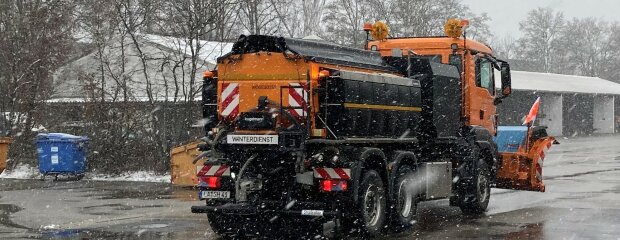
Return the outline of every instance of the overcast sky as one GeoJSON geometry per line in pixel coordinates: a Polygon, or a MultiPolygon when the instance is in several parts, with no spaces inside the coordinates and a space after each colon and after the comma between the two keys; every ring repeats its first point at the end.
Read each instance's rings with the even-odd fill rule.
{"type": "Polygon", "coordinates": [[[519,28],[519,22],[525,19],[529,10],[539,7],[551,7],[556,10],[562,11],[567,19],[591,17],[599,17],[609,21],[620,21],[620,0],[512,0],[508,1],[502,0],[463,0],[463,3],[468,4],[473,12],[478,13],[486,12],[491,18],[489,24],[492,32],[496,37],[500,37],[510,35],[516,38],[520,37],[519,28]]]}

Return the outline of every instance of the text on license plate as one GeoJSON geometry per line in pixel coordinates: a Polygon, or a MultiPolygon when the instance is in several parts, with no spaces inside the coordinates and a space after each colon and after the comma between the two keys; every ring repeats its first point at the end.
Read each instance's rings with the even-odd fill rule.
{"type": "Polygon", "coordinates": [[[200,191],[200,199],[213,199],[226,198],[230,198],[230,191],[200,191]]]}
{"type": "Polygon", "coordinates": [[[230,144],[278,144],[278,135],[228,135],[227,138],[227,143],[230,144]]]}

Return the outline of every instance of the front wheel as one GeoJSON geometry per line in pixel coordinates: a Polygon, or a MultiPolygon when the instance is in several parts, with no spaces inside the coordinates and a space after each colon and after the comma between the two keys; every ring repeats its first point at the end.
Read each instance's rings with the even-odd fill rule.
{"type": "Polygon", "coordinates": [[[416,188],[414,180],[413,171],[409,166],[403,166],[398,169],[393,191],[394,195],[394,215],[392,223],[392,230],[396,232],[400,232],[410,228],[413,226],[417,215],[418,193],[416,192],[416,188]]]}
{"type": "Polygon", "coordinates": [[[477,165],[476,174],[472,182],[467,188],[465,192],[462,197],[460,207],[463,213],[468,214],[480,214],[486,211],[489,203],[490,195],[490,172],[489,168],[484,159],[480,159],[477,165]]]}

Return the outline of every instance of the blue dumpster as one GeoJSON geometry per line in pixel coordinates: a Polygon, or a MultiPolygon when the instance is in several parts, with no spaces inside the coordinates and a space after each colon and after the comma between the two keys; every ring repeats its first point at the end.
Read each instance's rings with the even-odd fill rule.
{"type": "Polygon", "coordinates": [[[42,175],[42,179],[44,179],[46,175],[52,175],[56,178],[60,175],[66,175],[75,177],[79,180],[83,177],[86,169],[86,146],[89,138],[81,136],[77,136],[61,133],[46,133],[44,134],[38,134],[36,143],[39,156],[39,170],[42,175]]]}

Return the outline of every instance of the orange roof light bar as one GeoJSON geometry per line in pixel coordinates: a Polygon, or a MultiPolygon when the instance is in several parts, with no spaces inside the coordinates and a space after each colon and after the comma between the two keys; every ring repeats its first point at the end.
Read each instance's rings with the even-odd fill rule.
{"type": "Polygon", "coordinates": [[[469,20],[465,19],[462,19],[460,22],[460,26],[464,28],[466,28],[470,25],[469,20]]]}
{"type": "Polygon", "coordinates": [[[372,31],[373,25],[370,23],[364,23],[363,28],[364,31],[372,31]]]}
{"type": "Polygon", "coordinates": [[[327,70],[321,70],[319,73],[319,78],[322,79],[326,77],[330,76],[330,72],[327,70]]]}

